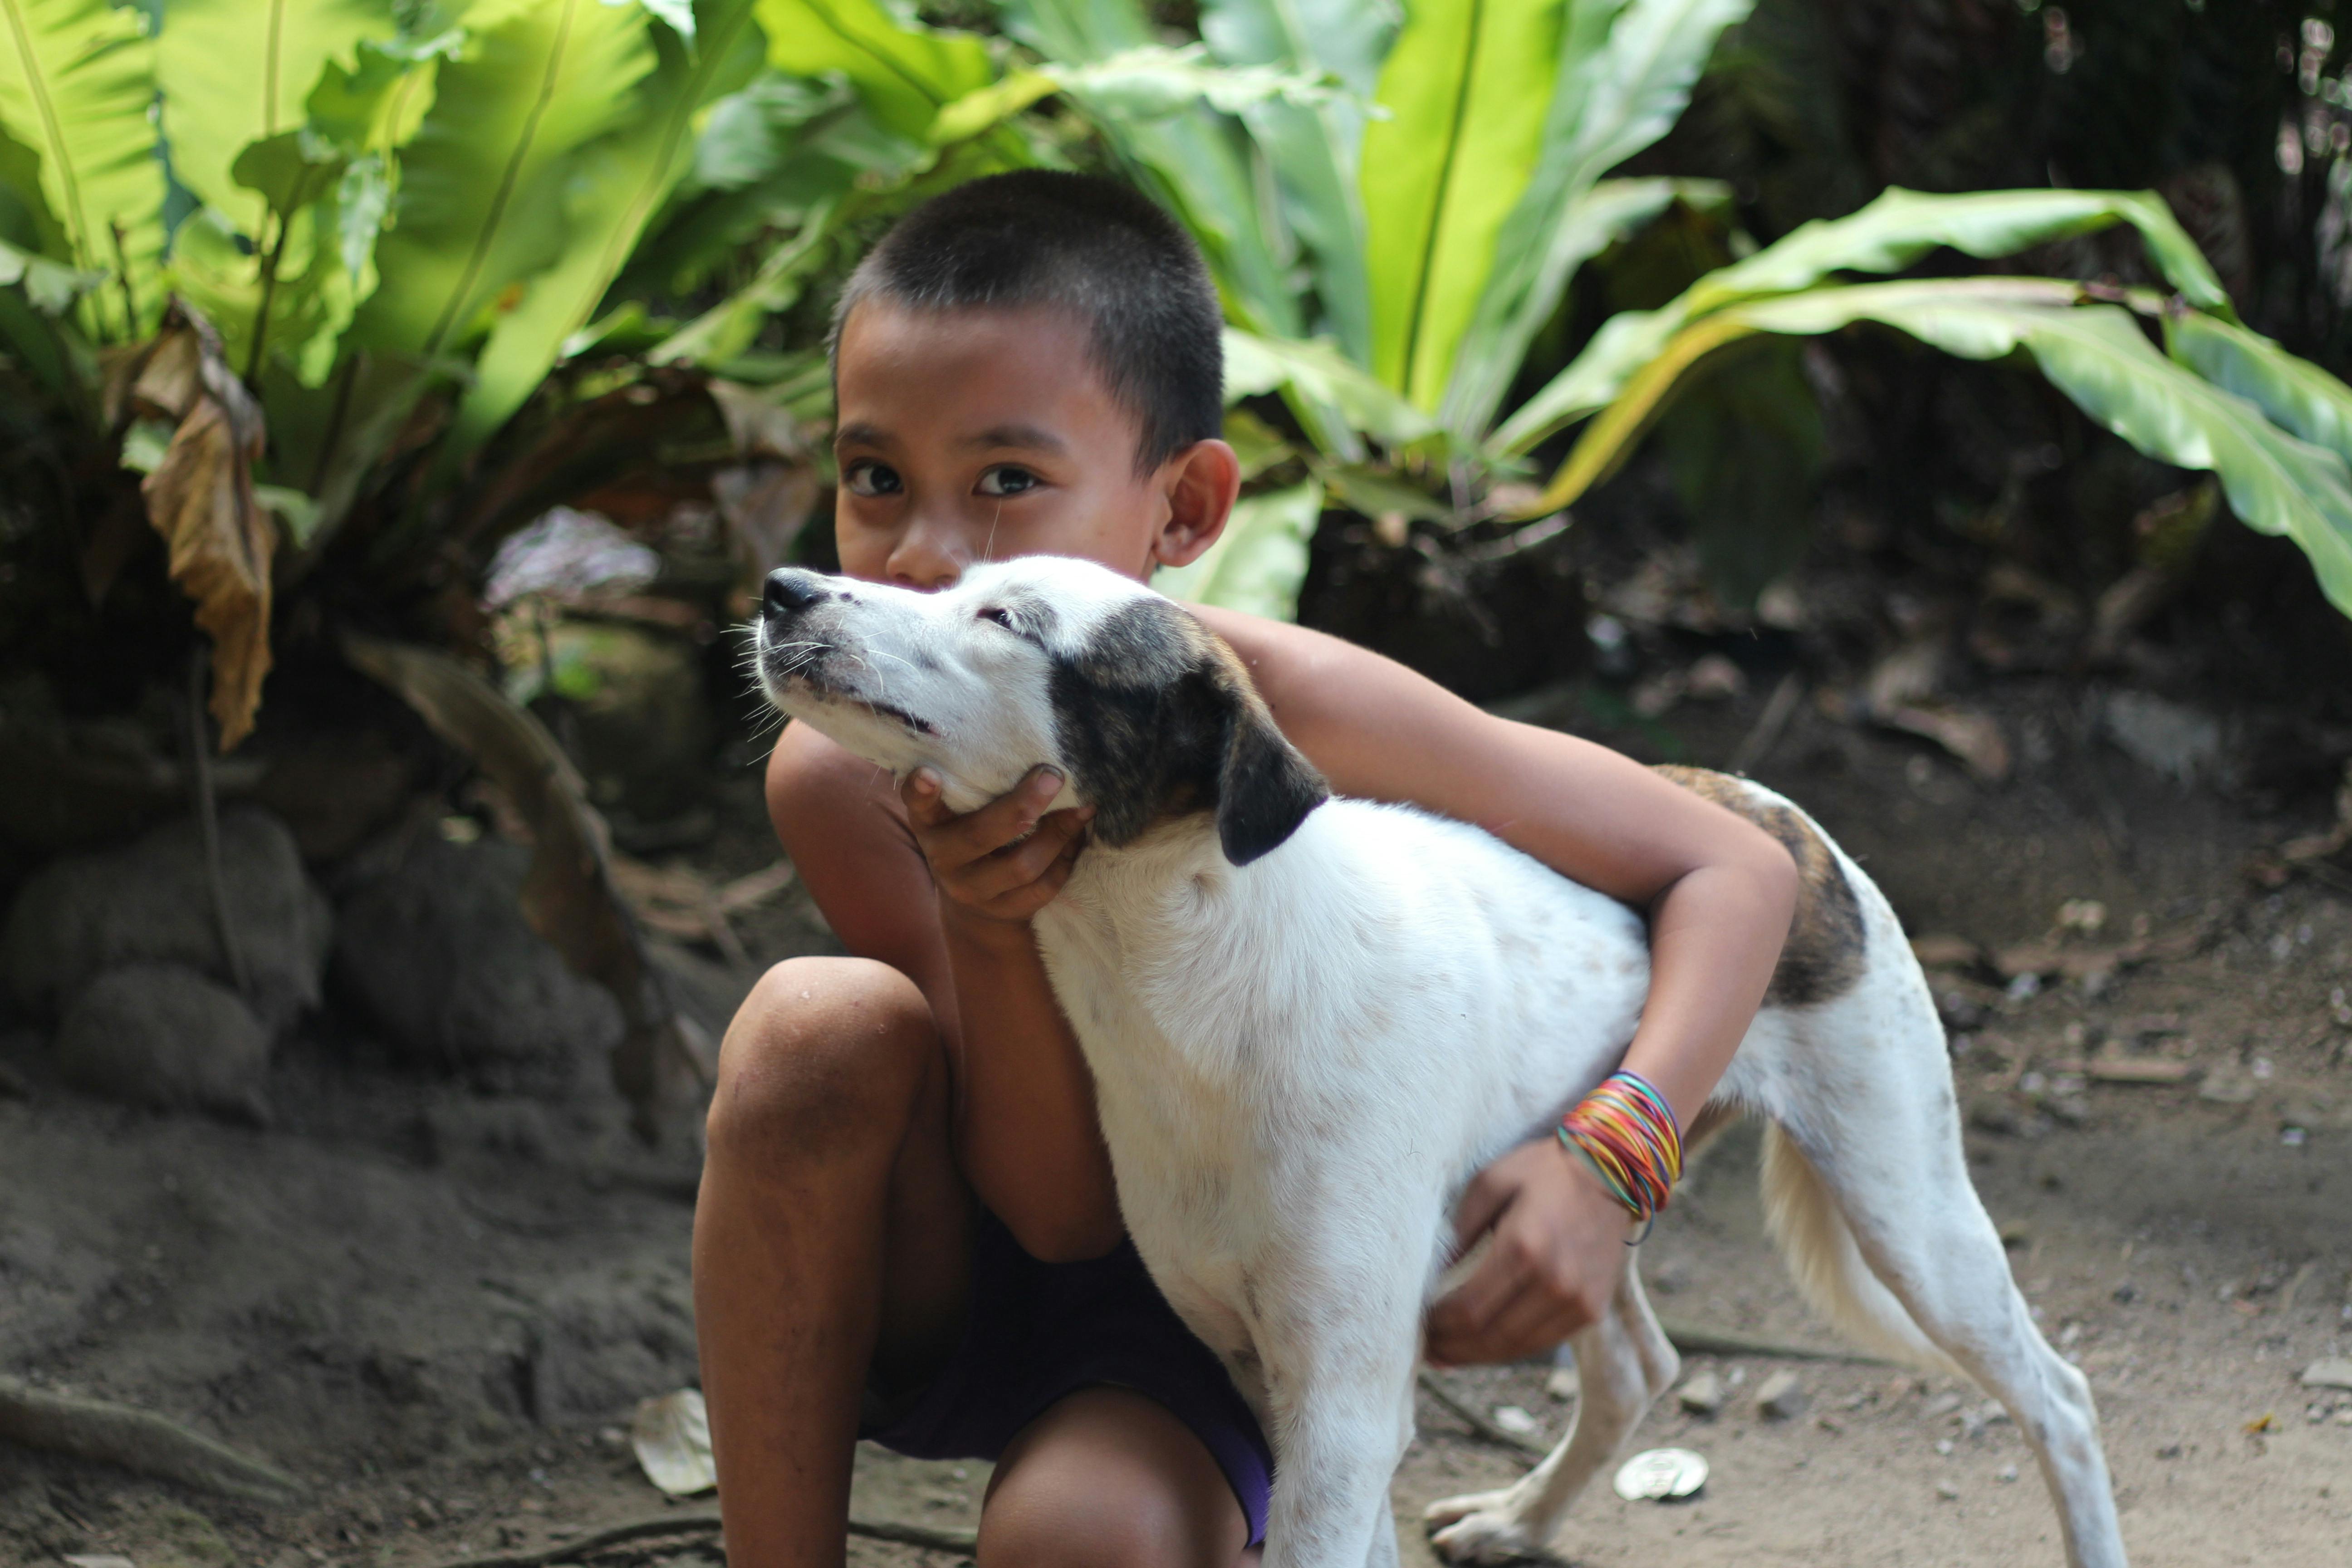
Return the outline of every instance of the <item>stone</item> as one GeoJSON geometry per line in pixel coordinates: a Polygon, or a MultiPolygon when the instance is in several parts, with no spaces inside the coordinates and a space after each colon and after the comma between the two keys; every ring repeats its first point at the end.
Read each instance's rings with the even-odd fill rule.
{"type": "Polygon", "coordinates": [[[2120,691],[2108,697],[2100,719],[2106,737],[2118,748],[2144,766],[2184,784],[2220,774],[2224,752],[2222,725],[2213,717],[2144,691],[2120,691]]]}
{"type": "MultiPolygon", "coordinates": [[[[231,984],[234,977],[223,953],[197,823],[184,818],[117,849],[58,857],[26,882],[0,931],[0,983],[20,1007],[43,1016],[60,1016],[99,973],[127,964],[172,963],[231,984]]],[[[274,816],[255,807],[236,805],[219,815],[220,858],[224,900],[251,989],[248,1005],[273,1039],[320,1001],[322,978],[332,939],[332,908],[306,874],[293,837],[274,816]]]]}
{"type": "Polygon", "coordinates": [[[335,983],[359,1002],[399,1059],[409,1066],[461,1078],[481,1092],[562,1099],[577,1088],[589,1063],[600,1065],[625,1031],[621,1014],[609,992],[573,973],[555,949],[531,930],[518,901],[529,852],[499,840],[457,845],[437,835],[420,834],[347,896],[338,914],[334,958],[335,983]]]}
{"type": "Polygon", "coordinates": [[[1759,1414],[1770,1420],[1790,1420],[1802,1413],[1809,1401],[1800,1385],[1798,1373],[1783,1368],[1769,1376],[1757,1391],[1756,1402],[1759,1414]]]}
{"type": "Polygon", "coordinates": [[[2302,1373],[2300,1382],[2304,1387],[2352,1390],[2352,1358],[2326,1358],[2311,1363],[2302,1373]]]}
{"type": "Polygon", "coordinates": [[[1699,1372],[1685,1383],[1676,1394],[1681,1408],[1693,1415],[1712,1418],[1718,1413],[1726,1401],[1727,1392],[1720,1376],[1713,1370],[1699,1372]]]}
{"type": "Polygon", "coordinates": [[[252,1124],[266,1125],[269,1118],[265,1089],[271,1041],[263,1025],[236,993],[187,967],[169,964],[135,964],[110,970],[82,987],[63,1016],[54,1047],[60,1077],[70,1086],[101,1097],[166,1110],[198,1109],[252,1124]]]}

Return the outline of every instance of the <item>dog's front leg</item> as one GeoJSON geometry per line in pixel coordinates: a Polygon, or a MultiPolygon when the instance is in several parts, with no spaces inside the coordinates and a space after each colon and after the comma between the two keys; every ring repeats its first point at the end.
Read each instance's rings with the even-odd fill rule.
{"type": "Polygon", "coordinates": [[[1276,1463],[1263,1568],[1392,1568],[1398,1558],[1389,1485],[1412,1434],[1412,1387],[1418,1346],[1418,1296],[1397,1284],[1418,1285],[1420,1271],[1403,1261],[1387,1278],[1338,1279],[1322,1273],[1310,1289],[1261,1319],[1259,1342],[1265,1363],[1276,1463]]]}

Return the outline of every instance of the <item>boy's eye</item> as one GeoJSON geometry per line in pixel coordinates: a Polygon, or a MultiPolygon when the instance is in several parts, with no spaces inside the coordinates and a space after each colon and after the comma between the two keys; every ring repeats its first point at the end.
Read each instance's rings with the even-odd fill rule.
{"type": "Polygon", "coordinates": [[[843,472],[844,484],[855,494],[865,498],[898,494],[903,489],[903,482],[895,470],[887,465],[868,458],[851,463],[843,472]]]}
{"type": "Polygon", "coordinates": [[[977,488],[980,494],[998,498],[1016,496],[1036,488],[1042,483],[1038,476],[1024,468],[1010,465],[1000,465],[985,470],[980,479],[977,488]]]}

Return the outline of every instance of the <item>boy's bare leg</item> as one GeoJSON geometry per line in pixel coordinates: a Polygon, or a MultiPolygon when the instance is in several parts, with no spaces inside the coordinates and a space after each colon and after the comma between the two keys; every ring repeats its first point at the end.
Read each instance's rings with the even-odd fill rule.
{"type": "Polygon", "coordinates": [[[1097,1386],[1066,1396],[1022,1431],[1001,1457],[984,1502],[977,1553],[980,1568],[1225,1568],[1257,1563],[1258,1550],[1245,1550],[1247,1521],[1222,1470],[1205,1445],[1162,1405],[1127,1390],[1097,1386]]]}
{"type": "Polygon", "coordinates": [[[723,1044],[694,1233],[693,1279],[701,1367],[721,1486],[729,1560],[735,1568],[839,1568],[856,1431],[869,1365],[888,1383],[920,1384],[951,1353],[961,1327],[968,1283],[971,1201],[951,1161],[946,1056],[927,1003],[912,983],[885,964],[848,958],[793,960],[769,971],[739,1012],[723,1044]]]}
{"type": "MultiPolygon", "coordinates": [[[[729,1561],[736,1568],[839,1568],[858,1413],[869,1367],[890,1385],[920,1385],[951,1355],[962,1326],[969,1279],[971,1199],[951,1160],[946,1056],[921,993],[893,968],[857,959],[800,959],[769,971],[732,1023],[723,1047],[694,1236],[694,1290],[702,1374],[720,1477],[729,1561]]],[[[1125,1391],[1090,1388],[1062,1400],[1022,1433],[999,1461],[983,1512],[980,1561],[1010,1568],[1222,1568],[1255,1562],[1241,1509],[1209,1449],[1163,1405],[1125,1391]]]]}

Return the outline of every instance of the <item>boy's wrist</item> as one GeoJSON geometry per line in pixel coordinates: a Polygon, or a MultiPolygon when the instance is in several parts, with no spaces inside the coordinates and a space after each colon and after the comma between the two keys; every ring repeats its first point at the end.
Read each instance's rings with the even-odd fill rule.
{"type": "Polygon", "coordinates": [[[1032,946],[1031,916],[1008,917],[997,916],[961,902],[942,893],[939,900],[941,925],[950,937],[993,952],[1027,951],[1032,946]]]}

